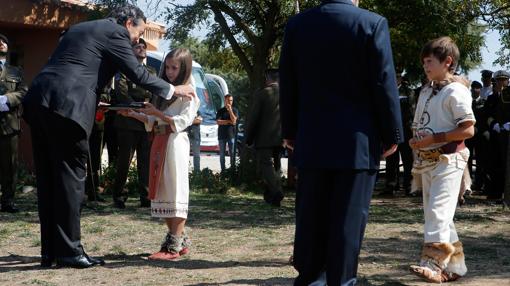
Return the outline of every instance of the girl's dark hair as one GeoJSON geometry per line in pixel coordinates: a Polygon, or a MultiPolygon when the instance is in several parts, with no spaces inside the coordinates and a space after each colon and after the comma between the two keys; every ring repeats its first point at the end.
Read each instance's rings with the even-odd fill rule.
{"type": "MultiPolygon", "coordinates": [[[[160,72],[160,77],[164,80],[174,85],[178,85],[189,84],[191,80],[192,64],[192,58],[191,54],[189,50],[185,48],[178,48],[174,49],[166,55],[163,61],[163,66],[160,72]],[[166,61],[170,58],[174,58],[179,62],[180,66],[179,74],[174,82],[171,82],[166,75],[166,61]]],[[[152,103],[160,110],[164,110],[178,98],[173,96],[170,100],[166,100],[158,96],[154,96],[152,103]]]]}
{"type": "Polygon", "coordinates": [[[444,62],[449,55],[452,59],[452,63],[449,67],[449,70],[452,74],[456,71],[460,57],[460,53],[458,48],[454,41],[449,37],[445,36],[429,41],[423,48],[421,54],[421,58],[422,62],[425,57],[432,56],[436,58],[441,62],[444,62]]]}
{"type": "Polygon", "coordinates": [[[142,10],[136,6],[131,4],[127,4],[122,6],[118,7],[111,11],[111,12],[108,17],[112,17],[115,18],[118,24],[123,25],[129,20],[127,19],[132,19],[133,21],[134,26],[136,26],[140,24],[140,20],[142,20],[146,23],[146,18],[142,10]]]}

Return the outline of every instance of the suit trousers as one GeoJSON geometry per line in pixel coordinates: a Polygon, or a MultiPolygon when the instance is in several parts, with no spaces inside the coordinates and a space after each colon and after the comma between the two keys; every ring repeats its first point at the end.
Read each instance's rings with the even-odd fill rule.
{"type": "Polygon", "coordinates": [[[97,199],[99,184],[99,175],[101,168],[101,162],[102,152],[104,144],[103,139],[104,131],[99,129],[95,123],[92,132],[89,138],[89,143],[90,157],[87,162],[88,164],[87,170],[86,189],[86,193],[90,201],[97,199]]]}
{"type": "Polygon", "coordinates": [[[398,189],[399,183],[399,167],[400,159],[402,159],[403,165],[403,187],[406,191],[410,191],[412,176],[411,172],[412,168],[413,160],[413,155],[412,150],[407,141],[398,145],[398,150],[394,153],[386,158],[386,186],[398,189]]]}
{"type": "Polygon", "coordinates": [[[275,158],[275,149],[281,150],[281,147],[256,148],[256,152],[257,166],[260,178],[263,180],[267,187],[271,197],[283,196],[282,190],[281,186],[280,173],[275,170],[277,168],[274,166],[281,166],[280,157],[275,158]]]}
{"type": "Polygon", "coordinates": [[[506,158],[507,156],[507,146],[509,143],[509,137],[510,133],[506,131],[501,131],[499,134],[493,131],[490,135],[490,162],[488,170],[489,176],[489,187],[487,191],[488,198],[493,199],[501,199],[503,195],[504,189],[505,176],[508,175],[506,158]]]}
{"type": "Polygon", "coordinates": [[[14,198],[17,181],[18,159],[18,144],[19,138],[18,134],[13,134],[9,135],[0,135],[0,184],[1,188],[0,191],[2,194],[0,200],[1,205],[7,204],[12,202],[14,198]]]}
{"type": "Polygon", "coordinates": [[[140,200],[148,200],[149,172],[149,163],[150,149],[149,134],[145,131],[141,131],[122,129],[117,129],[118,151],[116,165],[116,174],[113,192],[114,199],[125,200],[127,197],[123,190],[128,176],[129,167],[135,151],[137,155],[137,167],[139,187],[139,192],[140,200]]]}
{"type": "Polygon", "coordinates": [[[293,285],[308,285],[317,279],[322,271],[326,271],[327,285],[355,285],[358,265],[358,258],[360,251],[368,216],[370,201],[376,179],[377,170],[325,169],[315,169],[299,168],[296,201],[296,224],[294,254],[294,264],[299,274],[293,285]]]}
{"type": "Polygon", "coordinates": [[[88,155],[88,142],[86,133],[78,124],[71,120],[63,117],[43,107],[25,106],[25,113],[30,115],[28,122],[31,128],[33,152],[36,171],[38,206],[41,234],[41,254],[50,257],[70,257],[84,254],[80,239],[80,227],[81,205],[84,199],[84,194],[86,174],[86,163],[88,155]]]}

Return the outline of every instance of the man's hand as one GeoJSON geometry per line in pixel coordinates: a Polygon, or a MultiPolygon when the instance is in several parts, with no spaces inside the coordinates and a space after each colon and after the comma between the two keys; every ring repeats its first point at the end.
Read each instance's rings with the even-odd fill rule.
{"type": "Polygon", "coordinates": [[[9,111],[9,106],[7,104],[8,101],[6,96],[4,95],[0,95],[0,112],[5,112],[9,111]]]}
{"type": "Polygon", "coordinates": [[[177,86],[174,86],[175,90],[173,95],[178,97],[182,97],[192,99],[196,96],[193,88],[189,85],[181,85],[177,86]]]}
{"type": "Polygon", "coordinates": [[[294,140],[286,139],[284,139],[283,142],[283,147],[288,149],[292,151],[294,150],[294,140]]]}
{"type": "Polygon", "coordinates": [[[135,112],[133,110],[129,109],[121,109],[123,110],[118,110],[116,113],[121,115],[125,117],[132,117],[132,116],[135,112]]]}
{"type": "Polygon", "coordinates": [[[398,147],[398,145],[396,144],[391,145],[388,149],[383,150],[382,159],[386,158],[396,152],[396,151],[398,147]]]}
{"type": "Polygon", "coordinates": [[[499,123],[495,123],[492,129],[496,132],[499,133],[501,132],[501,129],[499,123]]]}
{"type": "Polygon", "coordinates": [[[507,122],[503,124],[503,129],[507,131],[510,131],[510,122],[507,122]]]}
{"type": "Polygon", "coordinates": [[[148,103],[145,103],[145,107],[138,110],[141,112],[147,115],[159,116],[162,115],[162,112],[158,110],[155,106],[150,103],[146,102],[148,103]]]}

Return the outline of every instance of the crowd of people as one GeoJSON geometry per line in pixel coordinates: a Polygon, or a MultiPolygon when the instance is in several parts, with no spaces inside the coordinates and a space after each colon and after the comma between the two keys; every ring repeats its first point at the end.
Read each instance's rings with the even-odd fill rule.
{"type": "MultiPolygon", "coordinates": [[[[394,68],[387,19],[359,8],[356,1],[326,0],[320,6],[291,18],[286,27],[279,68],[266,70],[266,85],[253,95],[246,121],[246,144],[254,147],[260,176],[265,185],[264,201],[278,207],[284,197],[279,174],[282,145],[288,149],[299,175],[296,193],[296,225],[293,264],[299,273],[294,285],[355,285],[358,260],[381,157],[386,159],[386,193],[391,194],[400,189],[400,179],[406,196],[422,191],[425,219],[423,248],[419,264],[410,266],[411,272],[428,281],[439,283],[457,280],[467,273],[463,248],[453,222],[456,206],[462,194],[477,190],[492,200],[501,200],[508,171],[507,149],[510,126],[510,72],[483,70],[481,83],[456,75],[461,51],[450,37],[440,37],[425,44],[420,57],[427,78],[417,90],[411,89],[402,73],[394,68]],[[337,152],[316,152],[325,146],[320,134],[330,134],[328,141],[335,142],[337,152]],[[311,56],[310,50],[321,50],[321,55],[311,56]],[[400,175],[400,158],[405,171],[400,175]]],[[[163,242],[159,250],[148,257],[153,260],[172,260],[189,253],[191,243],[185,229],[189,206],[189,153],[193,152],[194,170],[200,170],[200,103],[191,74],[192,56],[189,50],[178,47],[166,55],[159,75],[144,63],[147,45],[140,37],[145,28],[146,17],[135,5],[116,8],[108,18],[80,23],[71,27],[63,34],[55,51],[28,89],[24,84],[21,70],[6,63],[8,38],[0,34],[0,159],[1,211],[18,212],[14,202],[20,117],[30,124],[37,183],[38,208],[41,228],[41,266],[86,268],[104,264],[103,260],[88,256],[81,245],[80,214],[85,193],[89,201],[104,200],[97,191],[103,144],[107,142],[110,164],[115,166],[116,174],[113,184],[113,205],[124,209],[127,195],[124,189],[130,164],[136,151],[140,207],[150,207],[151,216],[164,219],[166,226],[163,242]]],[[[232,95],[226,94],[224,107],[217,112],[221,171],[226,170],[225,159],[227,146],[233,166],[236,126],[240,116],[232,95]]]]}

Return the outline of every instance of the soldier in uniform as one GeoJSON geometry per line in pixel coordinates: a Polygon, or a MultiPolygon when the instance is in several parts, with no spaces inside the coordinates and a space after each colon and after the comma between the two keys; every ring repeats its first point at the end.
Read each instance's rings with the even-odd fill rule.
{"type": "Polygon", "coordinates": [[[403,78],[401,73],[397,72],[397,81],[399,93],[399,97],[405,142],[399,144],[397,151],[386,158],[386,187],[383,194],[393,194],[394,192],[399,190],[399,168],[400,158],[402,159],[404,172],[402,178],[402,186],[406,195],[410,195],[411,189],[412,175],[411,173],[413,161],[413,153],[408,143],[407,142],[413,137],[411,127],[413,120],[416,100],[414,97],[414,92],[408,85],[407,81],[403,78]]]}
{"type": "Polygon", "coordinates": [[[490,132],[490,152],[489,179],[490,179],[489,188],[487,191],[487,199],[492,200],[498,200],[502,198],[504,185],[505,176],[508,176],[509,169],[507,168],[506,159],[508,140],[510,129],[510,93],[508,89],[510,77],[510,73],[501,69],[493,74],[496,83],[493,94],[487,98],[486,105],[487,122],[490,132]]]}
{"type": "Polygon", "coordinates": [[[470,150],[470,158],[468,165],[471,175],[474,179],[473,190],[481,191],[483,188],[485,183],[486,171],[488,163],[488,156],[489,134],[484,111],[485,99],[481,95],[482,84],[477,81],[473,81],[471,85],[472,99],[473,97],[472,107],[475,117],[477,120],[475,124],[475,136],[465,141],[466,145],[470,150]],[[474,174],[472,173],[473,157],[476,161],[476,169],[474,174]]]}
{"type": "Polygon", "coordinates": [[[0,185],[1,196],[0,200],[2,212],[16,213],[18,209],[13,203],[17,180],[18,158],[18,141],[20,130],[20,121],[22,109],[21,106],[21,101],[27,91],[27,87],[23,84],[23,74],[21,68],[10,65],[7,61],[7,57],[9,41],[5,35],[0,34],[0,185]]]}
{"type": "MultiPolygon", "coordinates": [[[[147,132],[143,123],[133,118],[123,116],[119,114],[115,117],[113,126],[117,129],[118,152],[116,163],[116,175],[113,190],[114,205],[118,208],[124,209],[127,198],[124,188],[127,178],[129,167],[135,151],[137,155],[137,166],[139,187],[140,207],[150,207],[150,201],[147,197],[148,193],[149,177],[149,162],[150,150],[149,133],[147,132]]],[[[115,80],[115,100],[118,103],[149,102],[152,93],[128,80],[124,74],[118,74],[115,80]]],[[[147,46],[144,40],[140,39],[139,43],[133,46],[133,52],[141,64],[146,57],[146,50],[147,46]]],[[[144,65],[150,73],[156,75],[156,70],[149,66],[144,65]]]]}

